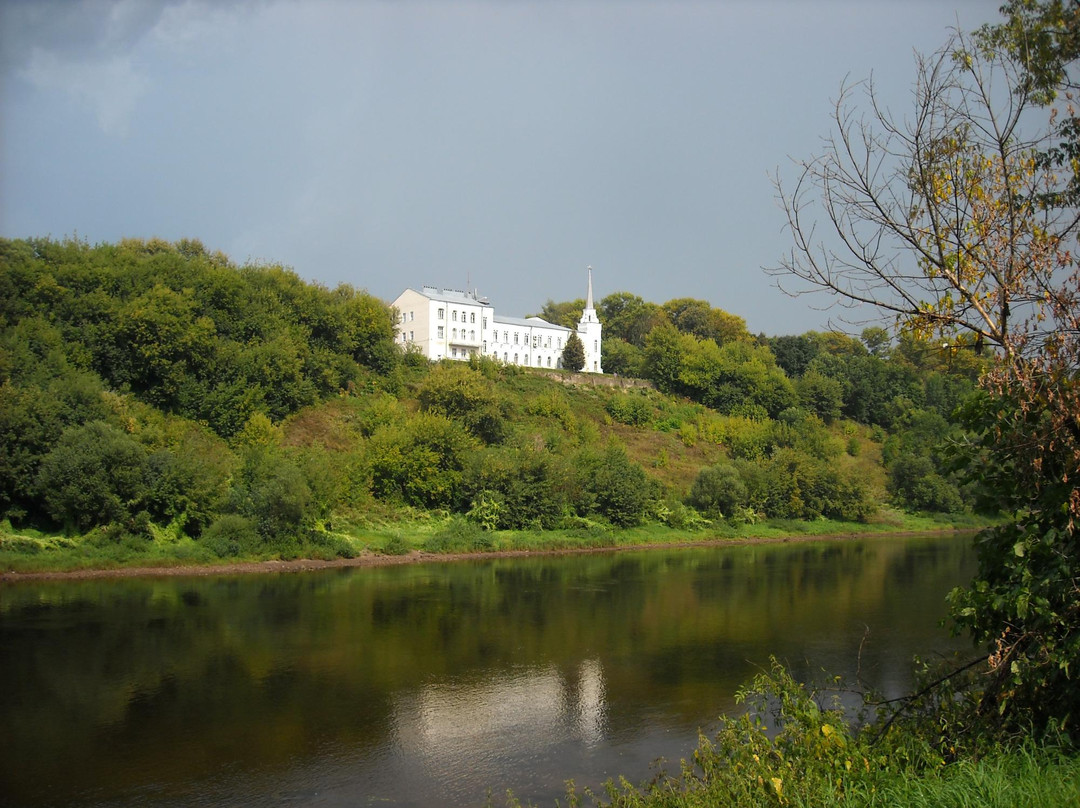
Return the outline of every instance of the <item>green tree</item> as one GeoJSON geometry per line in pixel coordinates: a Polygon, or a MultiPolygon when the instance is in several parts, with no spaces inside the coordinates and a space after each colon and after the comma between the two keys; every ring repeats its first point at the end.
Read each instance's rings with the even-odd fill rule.
{"type": "Polygon", "coordinates": [[[462,363],[444,363],[434,367],[419,387],[418,396],[422,411],[442,414],[460,422],[479,439],[489,444],[500,443],[505,437],[503,403],[492,381],[462,363]]]}
{"type": "Polygon", "coordinates": [[[702,469],[692,484],[688,499],[691,505],[706,514],[717,516],[733,516],[737,510],[746,506],[748,502],[748,491],[737,469],[729,464],[719,464],[702,469]]]}
{"type": "Polygon", "coordinates": [[[621,376],[636,377],[641,377],[644,372],[644,352],[636,346],[631,344],[620,338],[605,336],[602,342],[601,350],[602,354],[602,366],[606,372],[621,376]]]}
{"type": "Polygon", "coordinates": [[[64,431],[56,445],[43,459],[36,483],[50,515],[69,530],[84,531],[96,526],[127,521],[140,509],[147,490],[146,479],[147,452],[139,443],[113,426],[99,420],[84,425],[71,427],[64,431]]]}
{"type": "Polygon", "coordinates": [[[795,388],[800,404],[815,413],[828,424],[839,417],[843,403],[843,387],[840,382],[815,370],[811,370],[795,382],[795,388]]]}
{"type": "Polygon", "coordinates": [[[662,307],[672,324],[681,332],[691,334],[701,339],[711,339],[720,345],[736,340],[750,339],[744,319],[713,307],[707,301],[687,298],[669,300],[662,307]]]}
{"type": "Polygon", "coordinates": [[[539,314],[540,318],[550,323],[572,329],[576,329],[577,325],[581,319],[586,301],[582,298],[571,301],[557,303],[549,299],[544,305],[539,314]]]}
{"type": "Polygon", "coordinates": [[[634,346],[643,348],[648,334],[656,327],[668,321],[665,313],[657,304],[644,301],[641,297],[625,292],[615,292],[604,297],[597,306],[599,318],[604,325],[605,339],[613,337],[622,339],[634,346]]]}
{"type": "Polygon", "coordinates": [[[871,326],[863,329],[860,335],[861,340],[872,355],[886,357],[888,353],[891,341],[889,333],[885,328],[871,326]]]}
{"type": "Polygon", "coordinates": [[[681,379],[684,360],[688,347],[694,345],[693,336],[681,335],[675,327],[669,323],[664,323],[650,331],[645,343],[645,358],[644,369],[646,378],[654,382],[662,392],[674,394],[681,393],[683,388],[681,379]]]}
{"type": "Polygon", "coordinates": [[[890,489],[901,506],[917,511],[927,511],[951,513],[961,511],[964,505],[956,486],[939,474],[932,460],[927,455],[900,455],[893,463],[890,469],[890,489]]]}
{"type": "Polygon", "coordinates": [[[641,467],[631,461],[622,447],[610,446],[601,454],[586,452],[579,455],[579,484],[592,500],[591,510],[601,515],[618,527],[630,527],[641,523],[644,519],[651,496],[651,488],[647,477],[641,467]]]}
{"type": "Polygon", "coordinates": [[[795,403],[795,395],[788,377],[776,366],[769,348],[744,341],[730,342],[719,348],[712,340],[699,341],[689,336],[683,344],[683,356],[679,379],[682,390],[690,397],[724,413],[748,412],[758,408],[772,418],[795,403]]]}
{"type": "Polygon", "coordinates": [[[314,526],[315,514],[312,509],[313,499],[311,489],[299,467],[283,454],[264,447],[257,447],[248,450],[236,484],[232,493],[232,508],[252,521],[262,541],[269,545],[280,547],[298,544],[314,526]]]}
{"type": "Polygon", "coordinates": [[[566,482],[572,475],[563,460],[546,451],[514,448],[471,453],[464,469],[461,486],[461,511],[468,511],[473,518],[490,529],[526,529],[539,527],[545,529],[557,527],[568,506],[568,494],[566,482]]]}
{"type": "Polygon", "coordinates": [[[568,338],[562,354],[562,366],[573,371],[581,371],[585,364],[585,356],[584,345],[576,333],[571,333],[568,338]]]}
{"type": "Polygon", "coordinates": [[[807,369],[812,361],[821,352],[821,348],[818,336],[814,331],[798,336],[785,336],[773,337],[769,339],[769,345],[775,357],[776,362],[790,378],[795,379],[802,375],[807,369]]]}
{"type": "Polygon", "coordinates": [[[372,491],[377,498],[430,509],[450,509],[457,500],[462,473],[469,452],[476,446],[476,440],[463,425],[437,413],[420,413],[403,421],[385,424],[375,430],[366,446],[367,463],[370,470],[372,491]]]}

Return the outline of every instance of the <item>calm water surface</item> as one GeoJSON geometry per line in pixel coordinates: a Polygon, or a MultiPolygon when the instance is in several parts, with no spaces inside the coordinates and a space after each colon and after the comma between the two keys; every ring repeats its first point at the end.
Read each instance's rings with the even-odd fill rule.
{"type": "Polygon", "coordinates": [[[906,538],[502,560],[255,576],[56,582],[0,586],[0,805],[294,806],[385,805],[420,806],[503,804],[506,791],[547,806],[564,793],[566,778],[594,786],[621,773],[638,782],[653,776],[657,757],[677,765],[720,714],[736,710],[732,693],[775,654],[803,678],[820,677],[822,670],[855,677],[892,696],[907,690],[913,656],[965,647],[940,626],[946,592],[975,571],[970,539],[906,538]]]}

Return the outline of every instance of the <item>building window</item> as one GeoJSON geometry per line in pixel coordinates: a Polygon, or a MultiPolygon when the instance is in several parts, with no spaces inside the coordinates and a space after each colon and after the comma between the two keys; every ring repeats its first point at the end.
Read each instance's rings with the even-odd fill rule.
{"type": "Polygon", "coordinates": [[[509,336],[507,331],[503,331],[503,342],[508,344],[509,340],[509,336]]]}
{"type": "Polygon", "coordinates": [[[594,353],[596,353],[598,349],[598,345],[597,341],[594,341],[594,350],[593,348],[594,353]]]}
{"type": "Polygon", "coordinates": [[[470,330],[469,335],[470,333],[470,340],[475,340],[475,330],[470,330]]]}
{"type": "Polygon", "coordinates": [[[515,365],[519,363],[519,354],[515,353],[514,356],[514,363],[515,365]]]}
{"type": "Polygon", "coordinates": [[[409,333],[409,342],[414,341],[414,333],[415,332],[411,331],[409,333]]]}
{"type": "Polygon", "coordinates": [[[440,320],[444,319],[444,315],[445,311],[443,307],[438,309],[437,318],[440,320]]]}
{"type": "Polygon", "coordinates": [[[547,367],[551,368],[551,358],[549,355],[547,358],[547,367]]]}
{"type": "Polygon", "coordinates": [[[452,331],[452,338],[456,340],[458,335],[458,331],[455,327],[452,331]]]}
{"type": "Polygon", "coordinates": [[[409,320],[413,322],[415,318],[414,314],[416,314],[412,311],[410,311],[409,314],[409,320]]]}
{"type": "Polygon", "coordinates": [[[518,344],[519,342],[519,333],[515,331],[514,336],[514,344],[518,344]]]}
{"type": "Polygon", "coordinates": [[[452,320],[456,322],[458,318],[457,317],[457,312],[455,309],[452,313],[452,320]]]}
{"type": "Polygon", "coordinates": [[[503,359],[504,362],[508,362],[508,353],[506,352],[504,352],[503,359]]]}
{"type": "Polygon", "coordinates": [[[437,335],[439,339],[443,339],[444,337],[444,327],[442,326],[438,326],[437,333],[437,335]]]}
{"type": "Polygon", "coordinates": [[[557,348],[561,350],[563,346],[562,345],[562,339],[560,336],[557,340],[557,348]]]}
{"type": "Polygon", "coordinates": [[[475,318],[475,312],[471,313],[470,314],[470,323],[475,323],[476,319],[475,318]]]}
{"type": "Polygon", "coordinates": [[[482,327],[483,329],[487,329],[488,325],[488,320],[485,316],[482,320],[482,327]]]}

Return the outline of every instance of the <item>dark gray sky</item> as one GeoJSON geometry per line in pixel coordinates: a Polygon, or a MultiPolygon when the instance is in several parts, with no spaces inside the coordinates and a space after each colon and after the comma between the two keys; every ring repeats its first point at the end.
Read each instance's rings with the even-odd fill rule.
{"type": "Polygon", "coordinates": [[[793,175],[790,158],[814,155],[829,130],[829,110],[842,82],[871,76],[895,112],[909,107],[915,51],[933,52],[957,24],[966,30],[996,19],[1000,0],[734,0],[730,2],[518,0],[476,2],[391,0],[213,0],[0,0],[0,234],[12,237],[77,235],[94,243],[128,237],[197,238],[237,260],[282,263],[329,287],[345,281],[390,301],[406,286],[476,287],[505,316],[533,314],[547,301],[585,296],[585,265],[593,265],[596,297],[625,290],[659,303],[675,297],[698,297],[746,319],[751,331],[785,335],[825,326],[824,299],[787,298],[764,273],[790,246],[771,182],[772,174],[793,175]]]}

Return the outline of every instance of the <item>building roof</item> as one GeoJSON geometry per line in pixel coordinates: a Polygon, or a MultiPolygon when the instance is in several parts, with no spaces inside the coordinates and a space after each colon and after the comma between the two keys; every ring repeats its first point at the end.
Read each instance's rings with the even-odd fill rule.
{"type": "Polygon", "coordinates": [[[435,287],[424,286],[421,290],[409,289],[432,300],[463,305],[476,305],[487,306],[491,305],[487,298],[479,296],[477,292],[467,292],[449,289],[442,289],[435,287]]]}
{"type": "Polygon", "coordinates": [[[495,315],[492,320],[496,323],[520,327],[540,327],[560,331],[569,332],[572,330],[562,326],[550,323],[538,317],[521,318],[509,317],[501,315],[495,315]]]}

